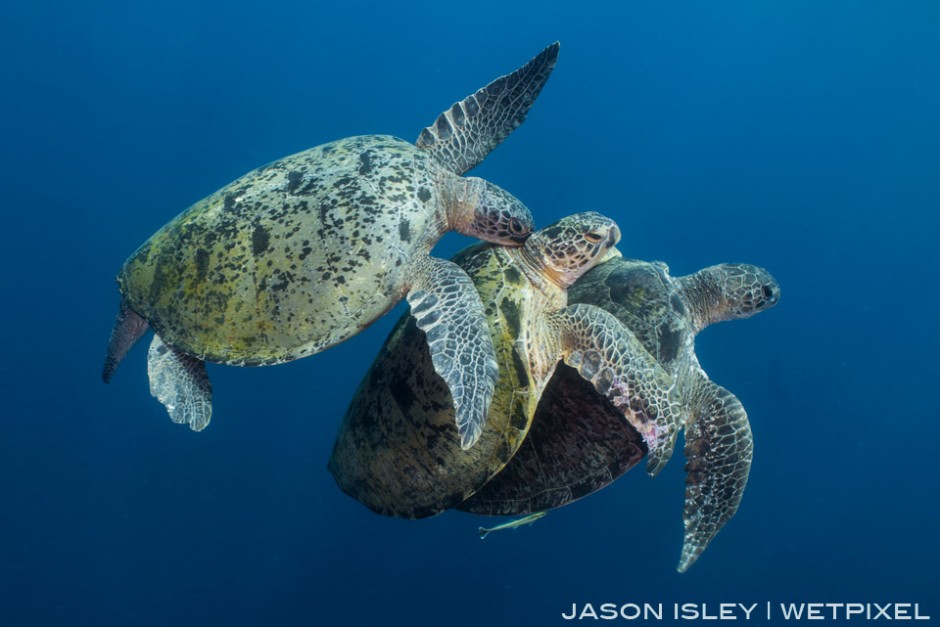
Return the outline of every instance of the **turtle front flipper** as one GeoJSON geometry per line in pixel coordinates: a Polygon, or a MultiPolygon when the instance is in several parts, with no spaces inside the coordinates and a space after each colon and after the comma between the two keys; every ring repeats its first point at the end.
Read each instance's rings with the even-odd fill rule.
{"type": "Polygon", "coordinates": [[[208,425],[211,417],[211,386],[206,370],[205,362],[167,346],[158,335],[154,335],[148,354],[148,371],[151,393],[156,398],[165,406],[173,422],[180,424],[187,424],[195,431],[200,431],[208,425]]]}
{"type": "Polygon", "coordinates": [[[522,67],[511,73],[498,78],[439,115],[435,123],[422,131],[416,143],[417,147],[428,152],[443,166],[454,173],[462,175],[476,166],[511,133],[523,123],[528,112],[553,70],[559,49],[559,42],[554,42],[522,67]]]}
{"type": "Polygon", "coordinates": [[[456,424],[462,449],[469,449],[477,440],[482,432],[498,376],[498,365],[482,302],[469,276],[455,263],[437,258],[423,257],[415,266],[412,284],[407,299],[418,327],[425,333],[434,368],[449,388],[454,404],[456,424]]]}
{"type": "Polygon", "coordinates": [[[149,327],[148,322],[130,308],[123,298],[112,330],[102,374],[103,382],[108,383],[111,379],[115,371],[130,349],[142,337],[149,327]]]}
{"type": "Polygon", "coordinates": [[[676,397],[675,386],[672,379],[630,330],[611,314],[593,305],[575,304],[549,316],[550,323],[556,325],[562,342],[562,357],[565,363],[577,370],[581,377],[593,384],[596,390],[607,398],[643,438],[649,450],[647,472],[654,477],[671,457],[680,424],[681,407],[676,397]]]}
{"type": "Polygon", "coordinates": [[[748,419],[742,404],[732,393],[704,377],[694,395],[692,414],[685,430],[686,482],[686,491],[684,513],[684,540],[678,571],[683,573],[692,565],[721,528],[735,514],[742,497],[752,461],[753,441],[748,419]]]}

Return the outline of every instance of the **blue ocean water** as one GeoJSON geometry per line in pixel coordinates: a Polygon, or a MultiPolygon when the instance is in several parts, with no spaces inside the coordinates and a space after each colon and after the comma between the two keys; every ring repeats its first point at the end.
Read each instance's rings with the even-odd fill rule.
{"type": "MultiPolygon", "coordinates": [[[[940,379],[936,245],[940,224],[940,6],[933,2],[748,2],[442,3],[182,2],[39,0],[0,7],[0,166],[3,401],[0,414],[0,625],[556,625],[575,603],[664,603],[667,623],[674,603],[834,602],[919,603],[921,613],[940,619],[940,508],[935,484],[940,415],[934,393],[940,379]],[[525,200],[541,226],[574,211],[597,209],[619,221],[625,255],[667,261],[676,275],[728,260],[768,267],[783,285],[781,304],[756,318],[708,329],[698,339],[698,355],[712,378],[737,394],[750,414],[755,440],[755,461],[741,509],[687,574],[677,575],[684,479],[680,454],[652,481],[638,467],[612,486],[527,528],[477,539],[480,518],[455,512],[416,522],[381,518],[342,494],[326,469],[334,435],[352,393],[402,307],[350,341],[315,357],[276,367],[251,369],[210,366],[215,394],[214,422],[201,434],[171,423],[147,389],[144,343],[131,352],[110,386],[100,382],[100,369],[118,298],[113,275],[138,244],[186,206],[264,162],[354,133],[387,133],[411,140],[448,105],[521,64],[557,38],[562,46],[557,68],[524,125],[474,171],[525,200]]],[[[435,252],[447,257],[471,240],[448,234],[435,252]]]]}

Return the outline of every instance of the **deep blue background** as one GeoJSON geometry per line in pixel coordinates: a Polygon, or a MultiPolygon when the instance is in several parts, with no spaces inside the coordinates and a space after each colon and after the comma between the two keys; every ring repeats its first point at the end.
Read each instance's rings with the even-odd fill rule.
{"type": "MultiPolygon", "coordinates": [[[[937,486],[938,424],[937,240],[940,226],[940,6],[935,2],[454,2],[332,4],[279,0],[233,3],[34,0],[0,7],[0,273],[3,395],[0,407],[0,623],[14,625],[369,625],[550,625],[574,602],[912,601],[939,617],[940,509],[937,486]],[[713,379],[737,393],[750,413],[756,444],[755,463],[740,511],[687,575],[675,574],[682,533],[683,470],[680,454],[655,481],[637,469],[610,488],[522,530],[477,540],[478,518],[456,512],[417,522],[380,518],[339,492],[325,468],[336,428],[355,386],[400,310],[342,346],[301,362],[265,369],[211,367],[216,415],[201,435],[171,423],[146,387],[145,342],[131,353],[109,387],[98,374],[119,297],[112,276],[135,246],[189,204],[264,162],[343,136],[379,132],[411,139],[454,101],[518,66],[555,39],[563,41],[558,67],[525,125],[474,172],[508,188],[532,208],[541,226],[575,210],[598,209],[617,219],[625,234],[620,249],[632,257],[666,260],[678,275],[721,261],[748,261],[768,267],[784,286],[780,306],[756,318],[707,330],[698,341],[700,359],[713,379]]],[[[470,240],[449,234],[436,251],[447,256],[470,240]]]]}

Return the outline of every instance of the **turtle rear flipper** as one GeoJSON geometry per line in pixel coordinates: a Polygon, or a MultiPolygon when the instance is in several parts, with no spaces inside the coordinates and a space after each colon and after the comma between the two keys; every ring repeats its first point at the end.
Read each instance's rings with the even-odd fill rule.
{"type": "Polygon", "coordinates": [[[416,143],[417,147],[430,153],[442,165],[458,175],[462,175],[476,166],[511,133],[523,123],[528,112],[553,70],[559,50],[559,43],[555,42],[547,47],[539,54],[522,67],[507,75],[501,76],[439,115],[435,123],[423,130],[416,143]]]}
{"type": "Polygon", "coordinates": [[[753,440],[746,412],[737,397],[724,388],[704,378],[693,399],[693,411],[685,432],[685,449],[687,478],[684,514],[684,541],[678,571],[683,573],[692,565],[725,523],[733,517],[742,498],[752,460],[753,440]]]}
{"type": "Polygon", "coordinates": [[[148,370],[151,392],[166,408],[172,420],[179,424],[187,424],[195,431],[200,431],[208,425],[211,417],[211,387],[206,370],[205,362],[165,345],[158,335],[154,335],[148,354],[148,370]]]}
{"type": "Polygon", "coordinates": [[[102,378],[106,384],[110,381],[116,369],[132,346],[142,337],[149,327],[148,322],[131,309],[127,304],[126,300],[122,299],[119,310],[114,324],[109,342],[106,358],[102,373],[102,378]]]}

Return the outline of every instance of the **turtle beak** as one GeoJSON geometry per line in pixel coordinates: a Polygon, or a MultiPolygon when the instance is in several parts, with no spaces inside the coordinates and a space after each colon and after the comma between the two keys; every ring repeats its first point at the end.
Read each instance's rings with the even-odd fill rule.
{"type": "Polygon", "coordinates": [[[621,237],[621,233],[619,228],[615,223],[610,227],[607,243],[607,245],[612,248],[620,241],[621,237]]]}
{"type": "Polygon", "coordinates": [[[612,259],[622,257],[622,253],[614,246],[612,245],[605,253],[600,260],[599,263],[603,263],[608,261],[612,259]]]}
{"type": "Polygon", "coordinates": [[[602,257],[599,263],[602,263],[614,258],[622,257],[620,251],[616,248],[616,244],[620,241],[621,235],[619,228],[616,224],[612,224],[609,231],[607,240],[605,244],[607,250],[602,257]]]}

